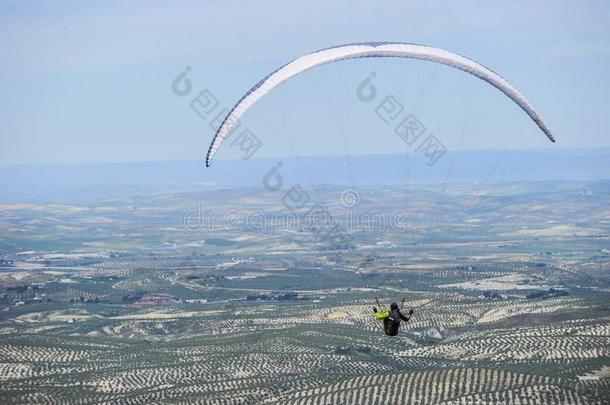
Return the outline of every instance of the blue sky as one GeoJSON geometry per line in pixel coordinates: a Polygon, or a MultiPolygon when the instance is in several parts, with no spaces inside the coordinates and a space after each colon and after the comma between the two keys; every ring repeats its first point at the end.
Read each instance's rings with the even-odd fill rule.
{"type": "MultiPolygon", "coordinates": [[[[268,1],[142,2],[1,2],[0,13],[0,164],[133,161],[201,159],[212,137],[209,122],[193,113],[188,102],[199,90],[208,89],[228,108],[262,76],[301,54],[342,43],[366,41],[395,41],[419,43],[445,48],[478,61],[495,70],[521,90],[544,116],[559,141],[552,146],[522,112],[493,88],[461,72],[416,61],[355,61],[332,67],[323,67],[284,86],[248,114],[245,122],[263,142],[260,157],[291,155],[390,153],[405,147],[374,113],[374,106],[363,105],[354,95],[355,88],[370,72],[375,72],[381,92],[395,95],[450,149],[550,148],[610,146],[610,79],[610,3],[606,1],[417,2],[411,1],[313,1],[302,2],[268,1]],[[194,93],[184,98],[176,97],[169,86],[176,75],[188,65],[194,93]]],[[[219,159],[236,157],[238,151],[227,148],[218,155],[219,159]]]]}

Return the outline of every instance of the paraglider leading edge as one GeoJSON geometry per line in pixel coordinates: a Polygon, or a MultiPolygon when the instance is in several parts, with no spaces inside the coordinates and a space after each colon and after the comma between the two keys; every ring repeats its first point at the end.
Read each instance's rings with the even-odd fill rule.
{"type": "Polygon", "coordinates": [[[226,116],[217,131],[211,143],[206,156],[206,167],[210,166],[218,149],[233,127],[245,113],[265,95],[281,83],[307,70],[320,65],[350,59],[368,57],[399,57],[413,59],[425,60],[450,66],[464,71],[473,75],[495,87],[516,103],[538,126],[551,142],[555,142],[554,136],[540,115],[529,102],[517,89],[495,72],[476,62],[460,55],[438,48],[414,44],[394,42],[368,42],[342,45],[324,49],[304,55],[282,66],[262,79],[245,94],[235,105],[226,116]]]}

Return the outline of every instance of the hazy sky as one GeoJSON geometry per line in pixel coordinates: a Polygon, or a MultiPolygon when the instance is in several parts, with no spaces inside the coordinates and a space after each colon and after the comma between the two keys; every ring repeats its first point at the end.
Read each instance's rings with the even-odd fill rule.
{"type": "MultiPolygon", "coordinates": [[[[610,79],[610,1],[423,2],[419,1],[207,1],[201,2],[1,2],[0,13],[0,164],[61,162],[135,161],[202,158],[213,134],[208,119],[200,119],[188,104],[202,89],[209,89],[227,108],[264,75],[301,54],[337,44],[364,41],[395,41],[419,43],[445,48],[478,61],[495,70],[521,90],[543,114],[559,141],[552,146],[523,112],[491,87],[461,72],[416,61],[355,61],[320,69],[285,85],[246,119],[264,144],[259,156],[276,156],[288,154],[388,153],[404,146],[375,114],[373,105],[365,105],[355,97],[356,86],[370,73],[375,71],[381,93],[396,95],[449,149],[529,148],[610,146],[610,79]],[[171,81],[187,66],[191,67],[192,94],[182,98],[171,93],[171,81]]],[[[227,147],[217,157],[234,158],[237,152],[227,147]]]]}

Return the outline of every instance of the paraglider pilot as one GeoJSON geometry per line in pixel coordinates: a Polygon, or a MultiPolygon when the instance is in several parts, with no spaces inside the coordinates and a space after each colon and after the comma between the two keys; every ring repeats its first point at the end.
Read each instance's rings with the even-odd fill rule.
{"type": "Polygon", "coordinates": [[[390,310],[383,312],[378,312],[377,308],[373,306],[373,312],[375,313],[376,319],[384,321],[384,328],[386,335],[391,336],[397,336],[400,325],[400,322],[403,321],[408,322],[410,319],[414,311],[410,308],[408,316],[403,315],[397,303],[393,302],[390,306],[390,310]]]}

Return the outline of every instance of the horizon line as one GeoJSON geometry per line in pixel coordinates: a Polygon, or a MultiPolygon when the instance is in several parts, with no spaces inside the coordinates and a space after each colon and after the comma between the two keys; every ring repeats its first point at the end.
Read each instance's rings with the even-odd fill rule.
{"type": "MultiPolygon", "coordinates": [[[[58,162],[33,162],[0,164],[0,170],[10,168],[22,167],[43,166],[98,165],[133,164],[165,163],[188,162],[200,162],[205,169],[205,158],[187,158],[181,159],[175,158],[173,159],[144,160],[90,161],[58,162]]],[[[563,147],[554,145],[548,148],[522,148],[500,149],[484,148],[486,149],[448,149],[446,153],[462,153],[507,152],[542,152],[547,153],[553,151],[590,151],[601,152],[606,151],[610,152],[610,145],[575,147],[563,147]]],[[[274,156],[255,158],[249,160],[251,161],[259,161],[285,159],[337,158],[341,158],[347,156],[342,154],[322,154],[318,155],[288,156],[274,156]]],[[[397,155],[404,156],[405,152],[388,152],[384,153],[350,154],[350,158],[358,157],[381,156],[390,156],[397,155]]],[[[232,158],[218,158],[217,163],[223,162],[242,161],[244,160],[238,157],[232,158]]],[[[416,155],[415,153],[409,152],[408,154],[416,155]]]]}

